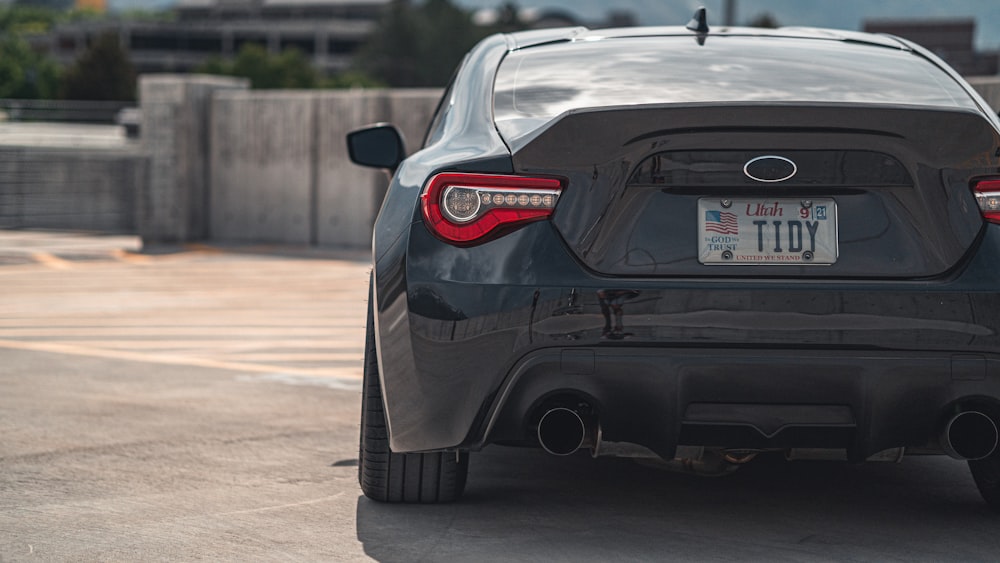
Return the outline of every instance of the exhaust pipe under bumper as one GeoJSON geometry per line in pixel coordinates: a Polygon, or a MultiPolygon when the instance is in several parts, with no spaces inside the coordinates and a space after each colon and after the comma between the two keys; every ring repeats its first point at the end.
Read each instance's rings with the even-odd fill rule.
{"type": "Polygon", "coordinates": [[[940,442],[944,450],[950,457],[961,460],[978,460],[988,457],[996,450],[1000,436],[996,423],[987,415],[978,411],[971,410],[957,413],[946,424],[941,434],[940,442]]]}
{"type": "Polygon", "coordinates": [[[548,410],[544,413],[538,423],[537,436],[541,447],[548,453],[559,456],[566,456],[574,453],[582,447],[589,446],[593,443],[593,429],[576,410],[563,407],[556,407],[548,410]]]}

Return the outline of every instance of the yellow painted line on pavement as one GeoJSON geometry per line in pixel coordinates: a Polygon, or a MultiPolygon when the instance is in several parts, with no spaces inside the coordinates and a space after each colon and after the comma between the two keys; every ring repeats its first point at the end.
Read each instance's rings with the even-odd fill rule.
{"type": "Polygon", "coordinates": [[[315,338],[326,337],[333,338],[357,333],[361,329],[349,326],[333,327],[284,327],[280,326],[250,327],[187,327],[183,326],[161,327],[147,327],[31,328],[14,328],[0,327],[0,337],[12,338],[41,337],[89,337],[148,336],[214,336],[231,338],[238,337],[267,337],[284,338],[299,336],[315,338]]]}
{"type": "MultiPolygon", "coordinates": [[[[344,348],[333,344],[344,340],[335,341],[330,339],[311,340],[305,339],[268,339],[252,340],[204,339],[194,340],[166,340],[162,339],[150,340],[139,339],[133,340],[99,340],[85,339],[69,341],[45,341],[49,343],[103,349],[121,349],[133,351],[171,350],[175,353],[210,350],[225,353],[261,349],[319,349],[344,348]]],[[[364,336],[362,335],[353,340],[359,343],[354,348],[363,351],[364,336]]]]}
{"type": "Polygon", "coordinates": [[[351,353],[244,353],[228,351],[210,356],[217,358],[223,358],[227,361],[254,362],[295,362],[356,361],[360,364],[363,360],[363,350],[351,353]]]}
{"type": "Polygon", "coordinates": [[[118,261],[134,264],[148,264],[154,260],[151,256],[133,253],[122,249],[116,249],[111,252],[111,256],[118,261]]]}
{"type": "Polygon", "coordinates": [[[17,278],[22,276],[26,277],[29,276],[33,279],[37,278],[40,274],[40,264],[36,262],[6,266],[0,267],[0,276],[7,278],[15,278],[15,280],[5,280],[5,291],[9,291],[9,284],[18,282],[17,278]]]}
{"type": "Polygon", "coordinates": [[[343,377],[347,374],[360,377],[360,365],[358,370],[293,368],[289,367],[226,361],[220,361],[161,354],[155,354],[99,349],[76,345],[45,342],[27,342],[0,340],[0,348],[64,354],[170,365],[201,367],[244,372],[275,374],[276,373],[314,377],[343,377]]]}
{"type": "Polygon", "coordinates": [[[182,245],[183,251],[166,254],[155,255],[143,254],[122,249],[115,249],[109,254],[115,259],[124,262],[136,264],[146,264],[176,260],[182,260],[193,255],[219,255],[227,253],[224,250],[207,245],[196,243],[182,245]]]}
{"type": "Polygon", "coordinates": [[[184,249],[189,252],[195,252],[203,254],[216,255],[225,254],[225,250],[201,243],[188,243],[183,245],[184,249]]]}
{"type": "Polygon", "coordinates": [[[329,329],[364,329],[363,324],[359,324],[358,317],[363,318],[364,308],[354,307],[349,318],[339,317],[328,311],[319,312],[316,317],[292,316],[266,316],[267,311],[253,311],[238,314],[228,311],[220,315],[207,314],[202,311],[195,311],[179,313],[170,310],[173,317],[156,318],[112,316],[96,317],[34,317],[0,318],[0,329],[35,329],[44,328],[56,330],[61,329],[146,327],[191,327],[227,329],[231,327],[287,327],[329,329]]]}
{"type": "Polygon", "coordinates": [[[59,270],[67,270],[73,267],[72,263],[47,252],[35,252],[30,255],[35,261],[49,268],[59,270]]]}

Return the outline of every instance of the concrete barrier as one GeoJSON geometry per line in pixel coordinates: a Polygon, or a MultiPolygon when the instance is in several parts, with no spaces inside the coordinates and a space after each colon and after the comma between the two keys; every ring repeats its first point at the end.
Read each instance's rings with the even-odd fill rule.
{"type": "MultiPolygon", "coordinates": [[[[382,120],[397,124],[407,139],[421,139],[441,92],[437,90],[362,90],[354,91],[327,91],[219,92],[214,95],[211,111],[211,216],[209,232],[213,240],[294,243],[367,249],[371,241],[371,229],[387,184],[385,173],[355,166],[347,158],[345,136],[350,130],[382,120]]],[[[408,144],[414,151],[420,142],[408,144]]]]}
{"type": "Polygon", "coordinates": [[[0,228],[33,228],[94,231],[108,233],[133,233],[136,229],[137,196],[148,181],[147,158],[136,151],[124,149],[95,149],[35,146],[0,146],[0,228]]]}
{"type": "Polygon", "coordinates": [[[319,245],[370,248],[373,223],[385,194],[389,179],[384,172],[360,167],[351,163],[347,157],[346,134],[350,131],[375,122],[390,122],[395,124],[403,134],[409,154],[419,149],[425,130],[441,95],[441,90],[400,90],[327,92],[320,96],[318,118],[319,129],[318,140],[317,195],[316,218],[317,230],[315,242],[319,245]]]}
{"type": "Polygon", "coordinates": [[[315,95],[311,93],[285,92],[234,92],[218,92],[212,103],[211,136],[211,208],[210,237],[216,240],[270,242],[310,244],[312,228],[310,222],[314,159],[315,95]]]}
{"type": "Polygon", "coordinates": [[[388,182],[385,173],[353,165],[347,157],[345,133],[371,123],[387,119],[386,95],[363,90],[325,93],[317,99],[317,150],[316,169],[315,242],[322,245],[364,248],[370,246],[373,222],[388,182]]]}
{"type": "Polygon", "coordinates": [[[411,153],[417,150],[441,94],[440,90],[260,91],[249,91],[246,80],[196,75],[147,75],[140,77],[141,143],[138,148],[93,149],[41,147],[0,147],[0,226],[99,230],[110,232],[138,232],[146,244],[205,240],[305,244],[366,249],[370,244],[372,226],[389,180],[384,172],[358,167],[348,161],[345,136],[350,131],[374,122],[393,122],[401,129],[411,153]]]}

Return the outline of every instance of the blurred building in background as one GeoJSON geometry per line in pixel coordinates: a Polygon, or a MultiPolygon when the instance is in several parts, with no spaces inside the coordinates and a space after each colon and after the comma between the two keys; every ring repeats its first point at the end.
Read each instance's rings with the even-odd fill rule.
{"type": "MultiPolygon", "coordinates": [[[[178,0],[171,14],[159,18],[86,20],[59,24],[50,32],[34,36],[31,41],[36,50],[47,53],[63,66],[71,63],[100,35],[110,32],[118,35],[138,73],[193,71],[210,59],[232,59],[246,43],[260,44],[274,55],[292,47],[302,52],[319,72],[329,75],[348,69],[356,52],[376,28],[383,12],[393,0],[178,0]]],[[[974,49],[975,19],[931,20],[869,20],[862,25],[865,31],[897,35],[914,41],[932,50],[965,76],[985,76],[998,74],[998,54],[978,52],[974,49]]],[[[583,25],[592,28],[625,27],[641,23],[633,13],[625,10],[609,10],[603,20],[585,20],[564,8],[522,8],[515,11],[519,27],[540,28],[583,25]]],[[[499,8],[477,10],[472,17],[477,25],[490,26],[511,16],[503,11],[515,9],[513,4],[501,4],[499,8]]],[[[103,13],[109,0],[66,0],[79,7],[103,13]]]]}
{"type": "MultiPolygon", "coordinates": [[[[137,72],[190,72],[211,58],[229,58],[235,56],[245,43],[260,44],[273,54],[294,47],[307,56],[318,70],[328,74],[344,70],[349,66],[353,54],[373,31],[382,10],[391,0],[180,0],[174,9],[174,21],[112,20],[75,22],[58,25],[50,34],[33,38],[35,47],[48,52],[61,64],[70,64],[99,34],[115,32],[129,51],[137,72]]],[[[100,3],[105,0],[78,0],[90,3],[100,3]]]]}
{"type": "MultiPolygon", "coordinates": [[[[374,30],[382,13],[392,0],[180,0],[173,7],[173,20],[119,20],[111,19],[63,23],[47,34],[34,37],[32,42],[36,49],[47,52],[63,65],[69,64],[100,35],[109,32],[117,34],[128,50],[137,73],[172,72],[190,72],[213,57],[227,59],[234,57],[245,43],[259,44],[274,54],[293,47],[306,55],[317,69],[325,74],[333,74],[348,69],[354,54],[374,30]]],[[[582,20],[565,10],[523,9],[516,13],[522,25],[531,29],[583,25],[593,28],[636,26],[636,17],[629,11],[611,10],[602,21],[582,20]]],[[[498,10],[479,10],[474,15],[474,22],[480,25],[490,25],[496,22],[498,10]]],[[[78,6],[104,12],[106,0],[76,0],[78,6]]]]}
{"type": "MultiPolygon", "coordinates": [[[[517,17],[524,26],[530,29],[539,29],[563,27],[585,26],[592,29],[624,27],[640,26],[635,15],[630,11],[617,9],[609,10],[603,20],[587,20],[579,17],[567,10],[559,9],[522,8],[517,11],[517,17]]],[[[485,8],[473,12],[473,21],[479,26],[489,26],[498,23],[502,18],[503,8],[485,8]]]]}
{"type": "Polygon", "coordinates": [[[998,52],[987,53],[977,52],[974,47],[974,41],[976,26],[975,19],[950,20],[934,19],[910,20],[869,20],[864,23],[863,30],[872,33],[885,33],[898,36],[915,42],[930,50],[940,57],[964,76],[989,76],[998,74],[998,52]]]}

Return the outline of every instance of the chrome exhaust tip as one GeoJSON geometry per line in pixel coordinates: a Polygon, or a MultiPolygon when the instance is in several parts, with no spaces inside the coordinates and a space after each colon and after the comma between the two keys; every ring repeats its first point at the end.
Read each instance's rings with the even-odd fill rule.
{"type": "Polygon", "coordinates": [[[1000,436],[997,426],[991,417],[981,412],[972,410],[959,413],[952,417],[946,424],[941,435],[941,444],[944,450],[950,457],[961,460],[976,460],[983,459],[989,456],[996,450],[1000,436]]]}
{"type": "Polygon", "coordinates": [[[587,426],[580,414],[571,409],[563,407],[555,407],[545,412],[538,423],[537,436],[541,447],[548,453],[559,456],[571,455],[585,445],[588,431],[587,426]]]}

